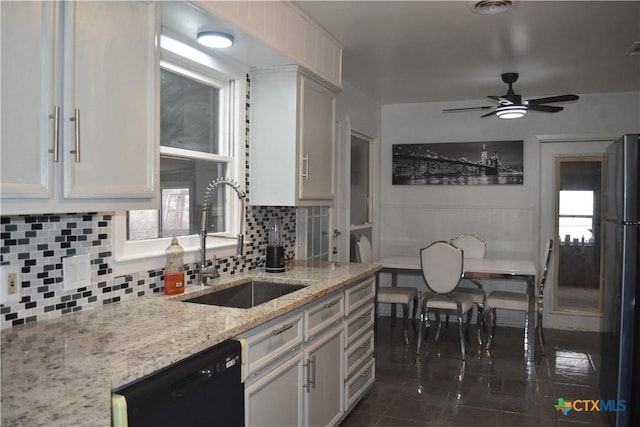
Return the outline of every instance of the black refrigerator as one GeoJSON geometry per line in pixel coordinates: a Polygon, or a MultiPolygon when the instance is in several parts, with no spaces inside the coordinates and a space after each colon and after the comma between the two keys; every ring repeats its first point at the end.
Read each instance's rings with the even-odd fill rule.
{"type": "Polygon", "coordinates": [[[606,172],[607,180],[606,189],[604,279],[600,383],[601,399],[606,401],[616,400],[618,411],[607,411],[611,424],[618,427],[640,426],[640,277],[638,264],[640,216],[639,203],[640,173],[638,173],[640,144],[638,134],[626,134],[606,149],[606,172]]]}

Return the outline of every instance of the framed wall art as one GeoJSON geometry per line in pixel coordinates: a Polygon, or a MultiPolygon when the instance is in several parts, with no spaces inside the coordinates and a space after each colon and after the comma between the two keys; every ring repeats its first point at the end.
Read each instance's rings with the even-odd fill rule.
{"type": "Polygon", "coordinates": [[[498,141],[441,143],[393,144],[392,149],[392,169],[393,185],[480,185],[503,184],[523,184],[523,140],[511,140],[509,141],[498,141]]]}

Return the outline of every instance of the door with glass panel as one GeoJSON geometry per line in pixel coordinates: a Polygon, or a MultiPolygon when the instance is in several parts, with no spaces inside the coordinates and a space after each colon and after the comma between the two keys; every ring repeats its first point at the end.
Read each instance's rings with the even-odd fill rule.
{"type": "Polygon", "coordinates": [[[582,157],[556,157],[556,235],[558,240],[555,253],[556,265],[556,288],[554,306],[554,311],[579,311],[597,313],[601,313],[603,229],[603,209],[604,167],[603,158],[598,156],[586,156],[582,157]]]}
{"type": "Polygon", "coordinates": [[[371,242],[373,242],[372,235],[373,228],[372,205],[372,139],[361,133],[352,130],[351,141],[350,184],[350,228],[352,244],[350,245],[351,249],[350,260],[355,261],[355,255],[354,240],[361,235],[366,235],[371,242]]]}

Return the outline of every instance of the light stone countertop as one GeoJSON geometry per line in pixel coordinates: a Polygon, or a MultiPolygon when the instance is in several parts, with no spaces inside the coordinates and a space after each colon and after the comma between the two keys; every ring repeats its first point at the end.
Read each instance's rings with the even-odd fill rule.
{"type": "Polygon", "coordinates": [[[376,273],[382,266],[351,263],[323,263],[298,261],[287,267],[287,272],[275,274],[257,270],[214,280],[211,286],[188,285],[184,294],[177,296],[152,295],[69,315],[56,319],[37,322],[2,331],[1,350],[1,426],[110,426],[111,390],[133,381],[320,298],[376,273]],[[240,309],[185,303],[180,300],[210,292],[214,288],[228,287],[251,279],[258,279],[306,284],[308,287],[249,309],[240,309]]]}

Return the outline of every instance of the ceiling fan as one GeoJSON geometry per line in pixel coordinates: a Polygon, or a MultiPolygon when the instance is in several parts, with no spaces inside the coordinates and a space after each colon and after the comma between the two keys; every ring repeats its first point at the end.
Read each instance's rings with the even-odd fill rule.
{"type": "MultiPolygon", "coordinates": [[[[508,90],[506,94],[502,96],[488,96],[488,98],[498,102],[499,105],[492,111],[480,117],[487,117],[495,115],[502,119],[508,119],[519,118],[523,116],[530,110],[552,113],[562,111],[564,107],[545,105],[544,104],[557,103],[575,101],[580,98],[576,95],[570,94],[540,98],[523,101],[521,95],[514,93],[512,86],[519,77],[519,73],[504,73],[501,76],[504,83],[508,84],[508,90]]],[[[492,106],[481,106],[475,107],[444,109],[443,112],[454,112],[480,110],[487,110],[493,108],[492,106]]]]}

